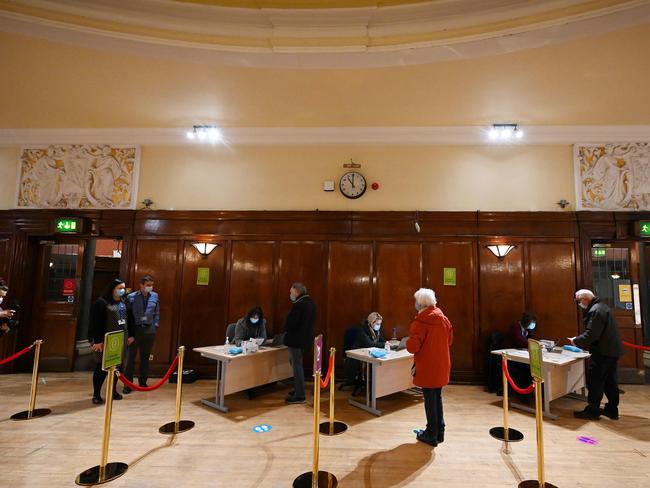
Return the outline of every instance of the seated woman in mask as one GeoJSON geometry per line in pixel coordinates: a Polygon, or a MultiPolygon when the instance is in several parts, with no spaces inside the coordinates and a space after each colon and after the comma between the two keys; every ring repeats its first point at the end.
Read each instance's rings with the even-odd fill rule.
{"type": "Polygon", "coordinates": [[[519,320],[512,324],[505,339],[504,347],[508,348],[527,349],[528,345],[528,338],[533,339],[535,335],[534,331],[536,327],[536,317],[534,313],[530,312],[524,312],[519,320]]]}
{"type": "Polygon", "coordinates": [[[248,311],[246,315],[238,320],[236,323],[234,341],[236,346],[241,346],[242,341],[247,341],[252,338],[258,338],[267,339],[266,322],[261,306],[256,305],[248,311]]]}
{"type": "Polygon", "coordinates": [[[384,348],[386,341],[382,334],[381,329],[383,318],[378,312],[373,312],[368,315],[367,319],[362,322],[358,331],[353,349],[364,348],[370,348],[375,347],[380,348],[384,348]]]}

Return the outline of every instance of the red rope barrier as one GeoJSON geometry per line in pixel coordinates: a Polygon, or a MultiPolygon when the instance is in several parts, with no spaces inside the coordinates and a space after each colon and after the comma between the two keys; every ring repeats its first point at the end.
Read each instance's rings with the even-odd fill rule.
{"type": "Polygon", "coordinates": [[[623,344],[628,347],[635,349],[650,351],[650,347],[633,344],[625,341],[623,341],[623,344]]]}
{"type": "Polygon", "coordinates": [[[169,378],[173,372],[177,365],[179,359],[177,355],[174,360],[169,369],[163,378],[157,383],[151,386],[143,387],[136,385],[129,380],[123,375],[118,373],[118,379],[124,383],[125,385],[133,390],[140,391],[152,391],[162,386],[169,378]]]}
{"type": "Polygon", "coordinates": [[[511,386],[516,392],[520,394],[525,395],[532,393],[535,387],[535,383],[532,383],[528,388],[522,389],[517,386],[514,381],[511,377],[508,370],[507,365],[507,361],[506,357],[502,357],[502,367],[508,381],[511,386]]]}
{"type": "Polygon", "coordinates": [[[333,358],[334,357],[330,356],[329,361],[328,371],[326,376],[324,380],[320,380],[320,382],[321,388],[325,388],[328,386],[333,368],[333,358]]]}
{"type": "Polygon", "coordinates": [[[23,355],[30,351],[34,346],[34,344],[31,345],[16,353],[2,360],[0,360],[0,365],[3,365],[10,362],[23,355]]]}

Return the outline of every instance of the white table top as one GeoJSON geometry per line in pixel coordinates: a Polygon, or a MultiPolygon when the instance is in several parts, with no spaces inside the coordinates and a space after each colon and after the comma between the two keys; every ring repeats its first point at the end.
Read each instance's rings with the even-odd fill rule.
{"type": "Polygon", "coordinates": [[[405,349],[398,351],[391,351],[386,357],[382,358],[377,358],[370,356],[368,352],[370,348],[359,348],[361,349],[350,350],[346,351],[346,355],[351,358],[367,362],[380,363],[384,363],[396,360],[412,358],[413,354],[410,353],[405,349]]]}
{"type": "MultiPolygon", "coordinates": [[[[549,352],[542,350],[542,362],[548,364],[562,365],[569,364],[572,362],[590,357],[588,352],[577,353],[569,351],[563,350],[560,352],[549,352]]],[[[521,362],[529,362],[529,354],[528,350],[522,349],[503,349],[491,351],[492,354],[499,355],[505,352],[509,359],[518,360],[521,362]]]]}
{"type": "Polygon", "coordinates": [[[261,346],[257,352],[253,353],[242,354],[242,353],[235,355],[229,353],[228,350],[236,346],[230,345],[219,345],[215,346],[207,346],[194,348],[193,351],[198,352],[203,356],[212,359],[223,361],[239,360],[243,358],[247,358],[253,356],[272,353],[275,351],[286,350],[286,346],[271,347],[269,346],[261,346]]]}

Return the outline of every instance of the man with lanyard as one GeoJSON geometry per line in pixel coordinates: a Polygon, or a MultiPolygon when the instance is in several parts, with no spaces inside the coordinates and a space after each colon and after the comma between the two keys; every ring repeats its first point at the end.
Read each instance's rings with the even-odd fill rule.
{"type": "MultiPolygon", "coordinates": [[[[132,382],[135,365],[136,355],[140,350],[139,386],[147,387],[147,380],[149,372],[149,358],[154,343],[156,332],[160,322],[160,314],[159,297],[157,293],[153,291],[154,279],[149,275],[145,275],[140,280],[140,290],[129,294],[126,301],[129,315],[134,325],[135,340],[128,348],[128,352],[125,371],[125,376],[132,382]]],[[[123,391],[126,395],[131,392],[131,388],[125,387],[123,391]]]]}

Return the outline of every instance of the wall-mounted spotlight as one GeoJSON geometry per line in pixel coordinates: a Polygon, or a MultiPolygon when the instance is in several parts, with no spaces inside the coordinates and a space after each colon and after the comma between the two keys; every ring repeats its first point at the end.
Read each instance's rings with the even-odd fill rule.
{"type": "Polygon", "coordinates": [[[514,139],[520,139],[524,137],[524,132],[519,128],[517,124],[493,124],[488,134],[490,140],[495,141],[508,141],[514,139]]]}
{"type": "Polygon", "coordinates": [[[415,214],[415,218],[414,225],[416,232],[419,233],[421,232],[421,228],[419,222],[419,211],[416,210],[415,214]]]}
{"type": "Polygon", "coordinates": [[[186,137],[191,140],[195,140],[204,141],[215,143],[221,141],[223,137],[221,132],[216,126],[212,125],[193,125],[192,130],[186,133],[186,137]]]}
{"type": "Polygon", "coordinates": [[[515,245],[505,244],[497,244],[493,245],[489,245],[485,246],[489,250],[501,261],[510,251],[516,247],[515,245]]]}
{"type": "Polygon", "coordinates": [[[207,257],[215,248],[219,246],[219,244],[202,242],[194,242],[196,243],[192,243],[192,246],[201,254],[203,258],[207,258],[207,257]]]}

